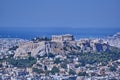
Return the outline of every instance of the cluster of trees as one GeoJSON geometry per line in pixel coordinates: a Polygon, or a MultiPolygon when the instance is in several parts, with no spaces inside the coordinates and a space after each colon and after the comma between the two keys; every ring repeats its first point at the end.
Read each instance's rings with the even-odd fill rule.
{"type": "Polygon", "coordinates": [[[89,75],[85,72],[80,72],[79,71],[78,76],[87,76],[89,75]]]}
{"type": "Polygon", "coordinates": [[[51,39],[47,37],[35,37],[37,38],[33,38],[32,41],[36,43],[36,42],[43,41],[51,41],[51,39]]]}
{"type": "Polygon", "coordinates": [[[116,71],[116,67],[114,66],[110,66],[109,70],[112,72],[116,71]]]}
{"type": "Polygon", "coordinates": [[[51,73],[54,75],[56,74],[54,73],[59,73],[60,70],[58,70],[60,69],[54,66],[50,72],[51,73]]]}
{"type": "Polygon", "coordinates": [[[65,69],[67,69],[67,64],[64,62],[60,64],[61,67],[65,69]]]}
{"type": "Polygon", "coordinates": [[[32,71],[38,74],[45,73],[47,75],[50,73],[54,75],[56,74],[54,73],[59,73],[59,71],[60,71],[58,67],[54,66],[51,71],[39,69],[37,68],[32,68],[32,71]]]}
{"type": "Polygon", "coordinates": [[[12,58],[7,60],[8,62],[16,67],[23,68],[28,67],[32,67],[33,65],[34,64],[35,64],[37,60],[33,57],[30,57],[26,59],[16,59],[12,58]]]}
{"type": "Polygon", "coordinates": [[[70,69],[69,71],[69,75],[75,75],[76,73],[74,70],[70,69]]]}
{"type": "Polygon", "coordinates": [[[55,58],[54,63],[57,64],[61,63],[61,62],[60,58],[55,58]]]}
{"type": "Polygon", "coordinates": [[[73,53],[75,52],[71,53],[70,53],[66,55],[68,57],[66,58],[70,60],[68,61],[73,60],[73,58],[77,58],[78,56],[78,62],[80,62],[80,66],[85,66],[87,64],[92,64],[99,63],[106,64],[110,61],[112,60],[113,61],[120,59],[120,49],[113,47],[112,46],[110,51],[106,51],[102,52],[103,51],[99,52],[94,52],[80,53],[73,53]]]}
{"type": "Polygon", "coordinates": [[[7,60],[6,59],[4,56],[1,60],[0,58],[0,63],[1,63],[7,60]]]}
{"type": "Polygon", "coordinates": [[[48,58],[54,58],[56,56],[52,53],[49,53],[47,54],[48,58]]]}
{"type": "Polygon", "coordinates": [[[36,68],[32,68],[32,71],[38,74],[43,73],[45,72],[41,69],[36,68]]]}
{"type": "Polygon", "coordinates": [[[8,49],[11,51],[12,50],[16,50],[18,47],[19,46],[14,46],[8,49]]]}

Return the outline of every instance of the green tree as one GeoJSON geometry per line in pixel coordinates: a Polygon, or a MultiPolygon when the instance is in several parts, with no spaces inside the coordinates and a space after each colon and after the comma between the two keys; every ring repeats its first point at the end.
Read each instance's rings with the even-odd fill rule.
{"type": "Polygon", "coordinates": [[[18,47],[19,46],[14,46],[8,49],[11,51],[12,50],[16,50],[18,47]]]}
{"type": "Polygon", "coordinates": [[[32,68],[32,71],[38,74],[43,73],[45,72],[41,69],[36,68],[32,68]]]}
{"type": "Polygon", "coordinates": [[[52,53],[48,53],[48,57],[53,58],[56,56],[52,53]]]}
{"type": "Polygon", "coordinates": [[[74,70],[70,69],[69,71],[69,75],[75,75],[76,73],[74,70]]]}
{"type": "Polygon", "coordinates": [[[28,67],[32,67],[33,65],[34,64],[35,64],[37,60],[33,57],[30,57],[26,59],[16,59],[12,58],[7,60],[8,62],[16,67],[23,68],[28,67]]]}
{"type": "Polygon", "coordinates": [[[35,43],[36,43],[40,41],[51,41],[51,39],[47,37],[37,37],[31,40],[35,43]]]}
{"type": "Polygon", "coordinates": [[[54,63],[58,64],[62,62],[61,61],[60,58],[56,58],[54,61],[54,63]]]}
{"type": "Polygon", "coordinates": [[[109,70],[113,72],[116,71],[116,67],[114,66],[110,66],[109,70]]]}
{"type": "Polygon", "coordinates": [[[59,68],[58,68],[54,66],[51,71],[51,72],[54,76],[55,73],[59,73],[59,68]]]}
{"type": "Polygon", "coordinates": [[[89,75],[85,72],[80,72],[79,71],[78,76],[87,76],[89,75]]]}
{"type": "Polygon", "coordinates": [[[62,68],[67,69],[67,64],[66,63],[62,63],[60,64],[62,68]]]}
{"type": "Polygon", "coordinates": [[[76,68],[80,67],[80,65],[78,64],[76,64],[75,67],[76,68]]]}

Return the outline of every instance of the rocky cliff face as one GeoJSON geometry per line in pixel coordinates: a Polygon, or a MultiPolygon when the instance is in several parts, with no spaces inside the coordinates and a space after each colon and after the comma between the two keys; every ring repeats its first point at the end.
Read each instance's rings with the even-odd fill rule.
{"type": "Polygon", "coordinates": [[[42,41],[37,43],[33,43],[32,41],[24,43],[25,44],[19,45],[19,47],[15,52],[14,58],[15,57],[28,57],[29,54],[32,54],[30,55],[35,57],[39,55],[39,56],[43,56],[48,53],[59,54],[63,54],[61,55],[72,53],[88,52],[94,52],[107,51],[111,48],[110,47],[108,44],[97,42],[86,40],[82,40],[84,41],[77,41],[61,42],[46,41],[42,41]]]}
{"type": "Polygon", "coordinates": [[[56,42],[52,41],[39,41],[36,43],[35,43],[31,41],[29,41],[23,44],[20,44],[18,49],[15,52],[14,58],[15,57],[28,57],[29,54],[32,54],[30,55],[35,57],[39,55],[40,56],[44,56],[44,55],[49,53],[58,54],[63,54],[61,55],[72,53],[88,52],[94,52],[109,51],[111,47],[112,46],[120,48],[120,32],[112,36],[105,39],[99,39],[101,40],[97,39],[84,39],[77,41],[73,41],[61,42],[63,41],[59,42],[61,41],[56,42]]]}
{"type": "Polygon", "coordinates": [[[114,35],[103,40],[106,41],[107,41],[110,46],[112,46],[120,48],[120,32],[119,32],[114,35]]]}

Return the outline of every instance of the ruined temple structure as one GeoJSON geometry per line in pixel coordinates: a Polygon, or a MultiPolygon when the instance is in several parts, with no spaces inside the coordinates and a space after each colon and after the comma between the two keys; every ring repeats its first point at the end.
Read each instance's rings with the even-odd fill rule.
{"type": "Polygon", "coordinates": [[[74,41],[74,36],[70,34],[67,34],[63,35],[52,35],[52,41],[74,41]]]}

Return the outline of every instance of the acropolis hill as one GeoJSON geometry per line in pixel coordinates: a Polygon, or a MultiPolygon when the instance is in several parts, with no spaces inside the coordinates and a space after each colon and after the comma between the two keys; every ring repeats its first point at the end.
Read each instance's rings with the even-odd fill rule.
{"type": "Polygon", "coordinates": [[[15,52],[14,58],[15,56],[16,58],[21,56],[22,57],[26,57],[30,54],[27,53],[31,53],[32,57],[33,55],[34,57],[40,55],[38,56],[42,56],[49,53],[58,54],[62,54],[62,55],[70,53],[74,53],[87,52],[93,52],[108,51],[110,50],[110,47],[108,43],[107,42],[100,39],[87,39],[79,40],[75,40],[73,35],[69,34],[64,34],[66,35],[52,35],[52,40],[44,41],[46,40],[39,41],[37,42],[29,41],[23,44],[19,45],[19,49],[18,47],[17,50],[15,52]]]}

